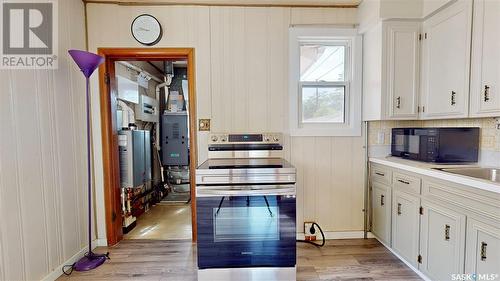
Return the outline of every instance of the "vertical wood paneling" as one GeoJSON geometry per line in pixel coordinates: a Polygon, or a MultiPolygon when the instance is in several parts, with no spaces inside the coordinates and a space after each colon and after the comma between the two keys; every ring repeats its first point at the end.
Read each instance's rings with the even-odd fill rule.
{"type": "Polygon", "coordinates": [[[317,137],[314,149],[314,155],[317,156],[322,155],[316,159],[315,166],[316,181],[314,203],[315,213],[315,217],[318,223],[325,229],[332,229],[331,224],[331,220],[332,216],[331,199],[335,194],[332,194],[331,189],[331,184],[333,180],[330,168],[332,164],[332,153],[331,138],[327,137],[317,137]]]}
{"type": "MultiPolygon", "coordinates": [[[[363,174],[363,153],[361,137],[293,137],[286,135],[288,128],[288,28],[290,24],[315,24],[328,25],[357,23],[356,9],[325,9],[236,7],[128,6],[88,4],[89,44],[91,50],[111,46],[134,47],[140,46],[129,34],[129,24],[139,13],[152,13],[166,28],[164,37],[155,47],[194,47],[196,52],[197,96],[198,118],[212,118],[212,132],[276,131],[284,133],[285,155],[297,168],[298,177],[297,186],[297,224],[301,232],[303,220],[317,220],[325,231],[362,230],[363,174]],[[111,19],[108,14],[117,15],[111,19]]],[[[198,158],[200,162],[206,159],[208,133],[198,133],[198,158]]],[[[100,124],[94,124],[94,131],[100,132],[100,124]]],[[[93,91],[98,92],[97,83],[93,83],[93,91]]],[[[93,136],[100,141],[100,133],[93,136]]],[[[101,157],[96,149],[95,157],[101,157]]],[[[95,99],[93,105],[99,105],[95,99]]]]}
{"type": "Polygon", "coordinates": [[[35,117],[38,110],[35,97],[37,91],[36,84],[35,71],[29,70],[24,71],[17,71],[13,78],[12,82],[14,122],[16,139],[17,160],[19,165],[17,173],[20,174],[18,186],[21,205],[22,226],[23,230],[23,247],[25,258],[25,263],[26,279],[33,280],[42,278],[48,267],[48,261],[46,257],[47,248],[46,237],[45,213],[44,211],[42,185],[43,180],[41,168],[41,161],[39,129],[35,117]]]}
{"type": "Polygon", "coordinates": [[[40,280],[61,264],[65,260],[80,251],[83,247],[86,213],[83,209],[85,167],[82,125],[82,114],[84,91],[82,77],[74,63],[69,61],[66,51],[70,48],[85,49],[83,2],[78,0],[58,1],[59,29],[59,70],[0,70],[0,119],[3,125],[0,141],[0,213],[2,214],[0,232],[0,280],[40,280]]]}
{"type": "Polygon", "coordinates": [[[266,9],[258,8],[245,8],[245,43],[246,47],[245,58],[245,66],[247,69],[246,82],[246,86],[248,101],[248,127],[244,129],[247,131],[266,131],[266,121],[270,116],[267,115],[267,108],[268,106],[266,97],[269,93],[267,91],[267,68],[268,62],[267,45],[268,39],[270,35],[267,31],[267,14],[266,9]]]}
{"type": "Polygon", "coordinates": [[[13,93],[13,76],[12,71],[2,70],[0,76],[2,88],[0,99],[0,119],[4,124],[0,141],[0,157],[2,172],[0,179],[1,186],[0,190],[1,194],[0,198],[2,201],[0,205],[2,214],[11,214],[8,216],[3,216],[3,223],[1,227],[3,251],[1,253],[5,265],[4,270],[5,280],[23,280],[25,277],[25,269],[23,242],[22,216],[20,202],[20,195],[17,153],[17,142],[15,128],[15,123],[13,93]]]}

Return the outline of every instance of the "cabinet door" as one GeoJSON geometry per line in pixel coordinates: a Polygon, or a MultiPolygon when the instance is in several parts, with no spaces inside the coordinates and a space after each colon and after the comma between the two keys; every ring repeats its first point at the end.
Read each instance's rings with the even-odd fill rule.
{"type": "Polygon", "coordinates": [[[486,0],[474,0],[474,9],[472,41],[471,98],[471,116],[480,116],[484,117],[491,116],[500,116],[500,28],[500,1],[486,0]]]}
{"type": "Polygon", "coordinates": [[[373,181],[372,186],[372,233],[380,239],[387,245],[390,246],[391,224],[391,188],[385,185],[373,181]]]}
{"type": "Polygon", "coordinates": [[[423,27],[423,57],[422,80],[423,118],[445,118],[468,117],[470,54],[471,30],[472,1],[466,0],[460,0],[443,10],[424,22],[423,27]]]}
{"type": "Polygon", "coordinates": [[[500,224],[495,227],[473,219],[468,219],[467,226],[467,235],[466,266],[465,273],[488,274],[500,274],[500,224]]]}
{"type": "Polygon", "coordinates": [[[387,98],[388,117],[392,119],[418,119],[418,99],[419,85],[418,81],[419,73],[419,55],[420,51],[419,46],[420,23],[416,22],[385,22],[384,27],[385,46],[383,49],[385,56],[385,72],[387,76],[385,78],[387,98]]]}
{"type": "Polygon", "coordinates": [[[419,239],[419,213],[420,201],[419,197],[395,189],[393,191],[392,222],[392,249],[408,262],[416,267],[417,267],[417,262],[419,239]]]}
{"type": "Polygon", "coordinates": [[[464,273],[465,225],[466,216],[438,205],[422,200],[423,214],[421,218],[420,251],[422,258],[422,263],[418,266],[421,271],[433,280],[449,280],[452,274],[460,274],[464,273]]]}

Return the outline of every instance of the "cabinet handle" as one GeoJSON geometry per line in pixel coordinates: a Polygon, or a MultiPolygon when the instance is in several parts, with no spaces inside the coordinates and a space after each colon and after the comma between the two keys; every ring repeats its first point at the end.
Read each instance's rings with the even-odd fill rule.
{"type": "Polygon", "coordinates": [[[410,182],[398,179],[398,181],[404,184],[405,184],[409,185],[410,183],[410,182]]]}
{"type": "Polygon", "coordinates": [[[484,102],[488,102],[490,99],[489,95],[489,91],[490,87],[487,85],[485,85],[484,88],[484,102]]]}
{"type": "Polygon", "coordinates": [[[396,98],[396,108],[400,109],[401,107],[401,97],[400,96],[396,98]]]}
{"type": "Polygon", "coordinates": [[[381,176],[385,176],[385,174],[384,173],[376,172],[375,173],[375,174],[381,176]]]}
{"type": "Polygon", "coordinates": [[[456,93],[457,92],[453,91],[451,93],[451,104],[452,106],[456,105],[456,93]]]}
{"type": "Polygon", "coordinates": [[[385,198],[384,195],[381,195],[380,202],[381,206],[384,206],[385,205],[384,198],[385,198]]]}
{"type": "Polygon", "coordinates": [[[402,214],[402,209],[401,211],[402,207],[401,203],[398,203],[397,206],[397,214],[400,215],[402,214]]]}
{"type": "Polygon", "coordinates": [[[487,257],[486,254],[487,247],[487,243],[483,242],[481,242],[481,251],[480,253],[481,257],[481,261],[485,261],[487,257]]]}
{"type": "Polygon", "coordinates": [[[450,240],[450,227],[449,225],[445,225],[445,233],[444,231],[445,235],[445,240],[448,241],[450,240]]]}

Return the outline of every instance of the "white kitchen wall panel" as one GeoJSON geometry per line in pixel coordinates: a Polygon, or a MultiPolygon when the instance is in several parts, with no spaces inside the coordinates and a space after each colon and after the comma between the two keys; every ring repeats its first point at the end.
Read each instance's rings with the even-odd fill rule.
{"type": "MultiPolygon", "coordinates": [[[[176,6],[127,6],[87,3],[89,49],[94,52],[100,47],[142,47],[130,35],[130,23],[138,14],[149,13],[155,16],[166,29],[162,40],[154,47],[194,47],[196,56],[197,118],[212,118],[212,132],[240,132],[275,131],[288,133],[288,26],[296,24],[354,25],[357,21],[356,8],[340,9],[328,8],[322,9],[284,8],[176,6]],[[116,15],[110,19],[109,14],[116,15]]],[[[364,154],[362,137],[285,137],[285,155],[298,168],[298,198],[297,221],[299,228],[304,220],[316,220],[327,231],[358,231],[363,229],[363,161],[364,154]]],[[[100,115],[94,111],[93,116],[96,170],[96,178],[98,194],[98,210],[99,238],[105,238],[102,186],[102,152],[99,147],[101,142],[100,115]]],[[[198,131],[198,162],[203,162],[207,157],[207,133],[198,131]]],[[[99,108],[98,95],[93,94],[93,108],[99,108]]],[[[91,83],[94,94],[98,92],[97,78],[91,83]]]]}
{"type": "Polygon", "coordinates": [[[86,231],[87,220],[86,205],[86,176],[84,114],[85,99],[84,80],[77,67],[69,58],[66,52],[71,48],[85,49],[84,5],[80,0],[58,1],[59,15],[59,68],[55,70],[0,70],[0,116],[3,126],[0,142],[0,213],[4,214],[0,222],[0,280],[41,280],[64,262],[84,248],[87,236],[86,231]]]}

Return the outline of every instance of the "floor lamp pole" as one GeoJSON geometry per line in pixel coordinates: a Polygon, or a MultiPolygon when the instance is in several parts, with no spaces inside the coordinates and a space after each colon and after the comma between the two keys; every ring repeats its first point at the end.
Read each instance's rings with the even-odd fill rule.
{"type": "Polygon", "coordinates": [[[103,264],[108,257],[108,254],[96,254],[92,252],[92,189],[91,150],[90,103],[90,82],[89,80],[91,75],[100,64],[104,62],[104,58],[98,55],[89,52],[78,50],[68,50],[69,53],[84,75],[86,80],[86,121],[87,161],[87,177],[88,199],[88,252],[79,260],[73,265],[73,269],[77,271],[86,271],[91,270],[103,264]]]}

